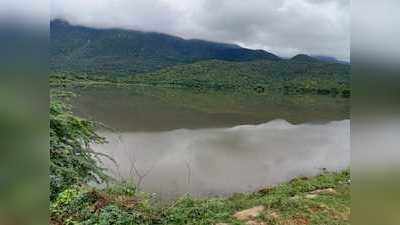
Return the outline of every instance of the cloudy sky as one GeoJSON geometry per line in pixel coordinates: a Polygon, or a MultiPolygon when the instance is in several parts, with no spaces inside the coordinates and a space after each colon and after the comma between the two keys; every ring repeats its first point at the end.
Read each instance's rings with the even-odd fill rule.
{"type": "Polygon", "coordinates": [[[100,28],[114,27],[139,30],[161,32],[188,38],[204,39],[213,41],[235,43],[250,48],[263,49],[284,57],[289,57],[299,53],[333,56],[343,60],[349,60],[350,38],[350,0],[51,0],[51,18],[60,18],[68,20],[70,23],[100,28]]]}

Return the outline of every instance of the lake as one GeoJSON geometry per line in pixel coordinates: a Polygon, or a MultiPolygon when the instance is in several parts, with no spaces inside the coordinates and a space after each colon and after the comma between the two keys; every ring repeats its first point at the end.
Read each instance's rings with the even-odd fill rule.
{"type": "Polygon", "coordinates": [[[317,174],[326,169],[332,171],[348,168],[350,160],[350,136],[349,103],[348,99],[311,95],[295,96],[209,91],[196,91],[184,89],[157,88],[149,86],[131,86],[129,87],[80,87],[73,90],[79,96],[73,100],[73,109],[78,115],[104,123],[107,128],[98,131],[109,140],[107,144],[94,146],[95,150],[111,155],[118,164],[105,160],[104,164],[115,178],[134,181],[143,191],[157,194],[160,199],[172,199],[187,193],[197,197],[229,195],[236,192],[248,192],[289,180],[296,176],[308,176],[317,174]]]}

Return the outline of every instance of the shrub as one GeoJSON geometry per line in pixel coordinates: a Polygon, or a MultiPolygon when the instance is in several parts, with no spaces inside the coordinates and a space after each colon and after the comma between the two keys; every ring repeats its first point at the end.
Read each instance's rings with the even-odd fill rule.
{"type": "Polygon", "coordinates": [[[50,106],[50,182],[50,199],[52,200],[61,192],[67,188],[75,184],[91,181],[102,182],[108,177],[104,174],[104,169],[99,166],[98,161],[100,154],[95,152],[91,149],[90,145],[96,143],[104,143],[105,139],[96,134],[95,130],[96,124],[93,122],[76,117],[71,113],[70,108],[59,100],[52,99],[50,106]]]}

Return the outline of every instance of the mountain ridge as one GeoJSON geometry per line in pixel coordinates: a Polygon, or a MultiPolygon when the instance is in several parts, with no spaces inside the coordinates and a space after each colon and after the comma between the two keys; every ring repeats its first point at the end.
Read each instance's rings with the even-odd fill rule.
{"type": "Polygon", "coordinates": [[[255,50],[244,48],[234,44],[213,42],[196,39],[184,39],[180,37],[154,32],[149,32],[119,29],[118,28],[106,29],[91,28],[78,25],[71,25],[66,20],[51,20],[50,27],[50,46],[51,58],[50,69],[54,72],[68,72],[94,74],[132,74],[155,71],[167,67],[182,64],[186,64],[206,60],[242,61],[265,60],[279,61],[281,58],[264,50],[255,50]]]}

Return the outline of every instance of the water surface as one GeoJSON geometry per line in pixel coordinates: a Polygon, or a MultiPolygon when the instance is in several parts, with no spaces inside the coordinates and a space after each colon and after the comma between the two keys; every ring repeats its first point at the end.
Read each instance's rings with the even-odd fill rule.
{"type": "Polygon", "coordinates": [[[119,87],[98,87],[80,88],[72,90],[79,95],[73,102],[74,110],[77,114],[86,118],[91,118],[117,130],[136,132],[145,131],[154,132],[185,128],[190,129],[223,128],[249,124],[259,124],[278,119],[283,119],[295,124],[308,123],[323,123],[341,120],[349,118],[349,100],[338,97],[311,95],[288,96],[273,94],[240,93],[232,92],[210,91],[203,92],[186,89],[177,89],[157,88],[148,86],[119,87]]]}
{"type": "Polygon", "coordinates": [[[110,162],[106,163],[116,178],[130,179],[140,184],[140,187],[148,192],[157,193],[161,198],[168,199],[188,193],[194,196],[212,196],[227,195],[237,192],[246,192],[256,190],[267,185],[271,185],[286,181],[296,176],[310,176],[321,172],[323,168],[332,171],[343,169],[349,166],[350,155],[349,132],[349,120],[316,125],[312,124],[293,125],[283,120],[276,120],[264,124],[239,126],[230,128],[198,129],[194,130],[183,129],[160,132],[143,132],[103,133],[111,143],[106,145],[96,146],[96,150],[110,155],[117,160],[118,166],[110,162]]]}
{"type": "Polygon", "coordinates": [[[103,161],[114,177],[135,182],[144,191],[158,194],[161,199],[172,199],[187,193],[195,196],[214,196],[229,195],[236,192],[250,192],[262,187],[286,181],[296,176],[308,176],[318,174],[324,169],[335,171],[348,167],[350,156],[349,131],[350,122],[348,118],[349,104],[348,99],[312,95],[292,96],[209,91],[203,92],[184,89],[166,89],[144,86],[127,88],[103,87],[74,89],[78,96],[73,103],[74,111],[80,115],[103,123],[113,130],[105,129],[99,130],[108,140],[109,144],[94,146],[95,150],[109,154],[117,161],[117,165],[107,160],[103,161]]]}

